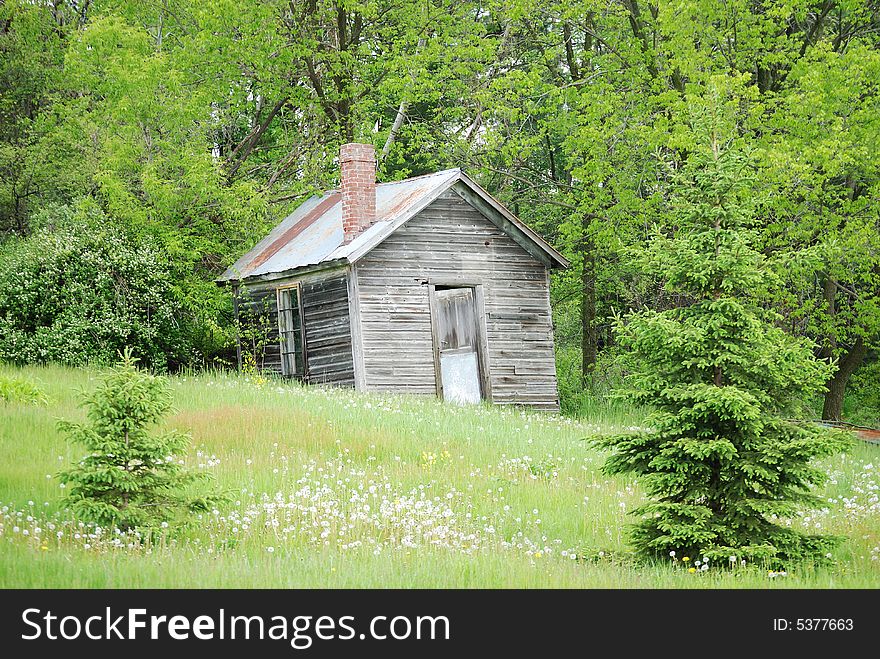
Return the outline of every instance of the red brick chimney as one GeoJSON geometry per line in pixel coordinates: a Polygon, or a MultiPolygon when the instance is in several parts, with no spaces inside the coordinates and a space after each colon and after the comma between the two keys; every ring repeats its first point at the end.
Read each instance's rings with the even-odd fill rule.
{"type": "Polygon", "coordinates": [[[372,144],[349,143],[341,146],[340,157],[342,208],[342,219],[344,234],[344,244],[348,244],[362,232],[371,226],[376,221],[376,169],[375,150],[372,144]]]}

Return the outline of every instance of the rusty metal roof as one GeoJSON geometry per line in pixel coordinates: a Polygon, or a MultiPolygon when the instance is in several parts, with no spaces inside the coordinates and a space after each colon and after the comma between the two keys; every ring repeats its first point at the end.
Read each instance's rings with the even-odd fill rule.
{"type": "Polygon", "coordinates": [[[455,184],[464,185],[478,195],[493,209],[509,223],[504,229],[515,231],[546,254],[551,265],[567,267],[568,263],[564,258],[457,168],[395,182],[378,184],[376,188],[376,222],[347,245],[343,245],[343,233],[341,211],[341,194],[336,189],[311,198],[281,222],[261,241],[226,270],[216,281],[221,284],[255,277],[269,278],[278,273],[291,274],[298,269],[323,264],[355,262],[381,242],[407,220],[419,212],[446,190],[455,184]]]}

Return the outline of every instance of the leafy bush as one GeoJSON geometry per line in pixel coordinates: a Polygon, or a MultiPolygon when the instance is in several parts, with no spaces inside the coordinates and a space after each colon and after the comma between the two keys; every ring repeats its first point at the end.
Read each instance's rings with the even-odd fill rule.
{"type": "Polygon", "coordinates": [[[148,240],[134,235],[116,224],[91,203],[83,202],[76,208],[57,206],[44,212],[40,219],[42,227],[25,239],[10,242],[0,250],[0,359],[21,363],[39,363],[52,361],[76,365],[92,362],[111,363],[119,352],[128,346],[153,367],[162,368],[190,360],[189,340],[178,315],[174,282],[162,253],[148,240]]]}
{"type": "Polygon", "coordinates": [[[0,374],[0,401],[7,403],[44,404],[48,402],[48,398],[42,389],[35,384],[23,378],[12,376],[7,376],[0,374]]]}
{"type": "Polygon", "coordinates": [[[208,476],[187,471],[178,461],[190,441],[188,436],[172,431],[161,434],[150,434],[147,429],[160,420],[171,409],[171,395],[167,380],[138,370],[130,352],[126,352],[124,359],[104,376],[97,390],[85,399],[88,415],[88,424],[61,422],[58,427],[74,441],[85,446],[90,451],[74,468],[59,475],[61,481],[70,487],[67,502],[81,520],[124,530],[155,527],[180,517],[188,511],[208,510],[217,497],[192,495],[187,489],[197,480],[208,476]]]}
{"type": "Polygon", "coordinates": [[[863,424],[871,426],[880,426],[880,358],[859,368],[853,376],[850,382],[849,390],[845,404],[845,420],[858,424],[863,424]]]}
{"type": "Polygon", "coordinates": [[[633,424],[642,419],[646,411],[626,400],[618,393],[628,370],[628,355],[616,347],[609,347],[599,353],[597,362],[592,372],[584,379],[581,374],[581,350],[577,347],[568,346],[562,349],[557,349],[556,359],[561,410],[564,415],[582,419],[603,420],[607,422],[633,424]]]}

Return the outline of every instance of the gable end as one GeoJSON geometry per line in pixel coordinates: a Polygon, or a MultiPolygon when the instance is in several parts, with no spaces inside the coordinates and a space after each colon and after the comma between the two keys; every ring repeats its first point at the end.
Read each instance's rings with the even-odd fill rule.
{"type": "Polygon", "coordinates": [[[529,254],[549,268],[558,267],[559,263],[549,257],[547,252],[541,249],[538,244],[510,220],[498,209],[481,195],[476,193],[468,186],[459,180],[450,189],[479,212],[488,220],[497,226],[529,254]]]}

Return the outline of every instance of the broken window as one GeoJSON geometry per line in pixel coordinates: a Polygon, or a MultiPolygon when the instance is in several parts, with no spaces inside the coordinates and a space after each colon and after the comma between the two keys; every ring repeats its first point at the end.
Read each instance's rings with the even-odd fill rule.
{"type": "Polygon", "coordinates": [[[306,362],[304,346],[302,308],[301,309],[299,285],[293,287],[278,289],[278,319],[282,372],[284,376],[301,378],[305,375],[306,367],[306,362]]]}

